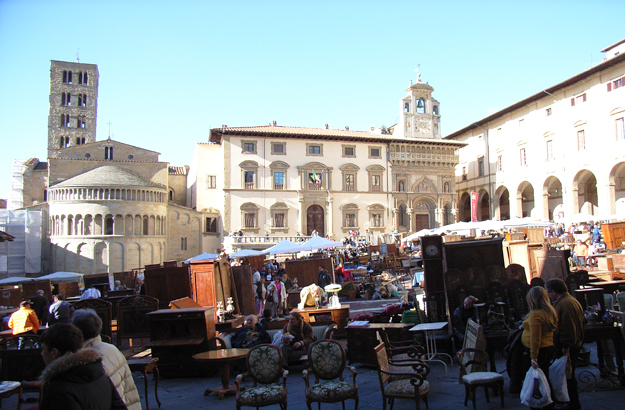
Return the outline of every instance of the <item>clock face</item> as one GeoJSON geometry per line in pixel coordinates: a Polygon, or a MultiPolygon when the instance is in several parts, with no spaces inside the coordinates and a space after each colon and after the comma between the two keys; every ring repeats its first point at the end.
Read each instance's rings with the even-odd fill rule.
{"type": "Polygon", "coordinates": [[[438,255],[439,251],[438,247],[434,245],[428,245],[425,249],[425,253],[429,256],[434,256],[438,255]]]}

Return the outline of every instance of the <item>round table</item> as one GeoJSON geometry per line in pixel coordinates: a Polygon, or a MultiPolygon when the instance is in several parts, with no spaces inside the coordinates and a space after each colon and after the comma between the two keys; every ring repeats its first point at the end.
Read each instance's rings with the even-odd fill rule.
{"type": "Polygon", "coordinates": [[[18,403],[18,409],[19,407],[19,400],[21,397],[21,383],[16,381],[2,381],[0,384],[0,400],[11,396],[16,393],[19,394],[18,403]]]}
{"type": "Polygon", "coordinates": [[[230,375],[230,364],[235,361],[246,357],[249,349],[238,348],[228,349],[213,350],[196,354],[191,357],[200,362],[214,362],[218,365],[222,386],[217,388],[207,389],[204,394],[206,396],[212,392],[218,394],[220,401],[227,394],[234,394],[236,391],[236,386],[229,383],[230,375]]]}

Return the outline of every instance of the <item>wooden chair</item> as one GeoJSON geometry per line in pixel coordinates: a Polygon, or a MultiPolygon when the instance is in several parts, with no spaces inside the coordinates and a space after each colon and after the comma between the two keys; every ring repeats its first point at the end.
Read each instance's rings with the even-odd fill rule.
{"type": "Polygon", "coordinates": [[[159,300],[155,298],[143,295],[136,295],[120,299],[117,303],[117,346],[121,347],[123,339],[129,339],[129,345],[132,346],[132,338],[149,338],[149,323],[147,313],[158,310],[159,300]]]}
{"type": "Polygon", "coordinates": [[[496,387],[501,398],[501,406],[504,407],[503,387],[504,381],[503,375],[495,372],[481,371],[471,371],[477,367],[485,367],[488,360],[487,354],[483,349],[465,348],[458,352],[457,359],[460,366],[461,375],[461,380],[465,387],[465,397],[464,404],[466,407],[470,396],[474,410],[477,410],[475,392],[478,386],[484,387],[487,402],[490,403],[489,398],[488,387],[496,387]]]}
{"type": "Polygon", "coordinates": [[[333,340],[321,340],[311,344],[308,349],[308,363],[310,367],[302,373],[305,383],[305,394],[308,410],[311,410],[311,403],[314,402],[321,403],[330,403],[341,402],[345,409],[344,401],[348,399],[355,399],[355,409],[357,409],[359,401],[358,388],[356,381],[357,372],[354,367],[348,366],[353,378],[352,383],[344,382],[343,372],[346,366],[346,354],[344,349],[341,344],[333,340]],[[315,384],[310,384],[310,376],[311,372],[315,377],[315,384]]]}
{"type": "Polygon", "coordinates": [[[383,328],[378,331],[385,346],[387,353],[387,355],[391,360],[396,361],[410,360],[414,361],[415,359],[420,360],[426,352],[423,346],[419,344],[416,340],[395,341],[391,341],[386,330],[383,328]]]}
{"type": "Polygon", "coordinates": [[[287,397],[286,380],[289,372],[283,369],[283,361],[280,349],[274,345],[268,344],[263,344],[254,347],[249,350],[246,360],[248,372],[238,375],[235,381],[237,386],[236,399],[236,409],[240,410],[241,406],[260,407],[276,404],[279,404],[282,410],[286,410],[287,404],[287,397]],[[241,389],[241,383],[246,377],[251,377],[253,381],[253,386],[241,389]],[[282,377],[282,383],[279,382],[282,377]],[[259,383],[263,385],[259,387],[259,383]]]}
{"type": "Polygon", "coordinates": [[[101,299],[86,299],[84,300],[80,300],[73,303],[72,306],[75,310],[82,309],[87,309],[89,308],[94,310],[102,320],[103,325],[102,326],[101,334],[112,338],[112,303],[108,301],[101,299]]]}
{"type": "MultiPolygon", "coordinates": [[[[395,398],[414,399],[417,410],[419,410],[422,398],[426,404],[426,408],[428,408],[427,396],[429,392],[429,383],[425,378],[425,376],[417,371],[413,372],[392,372],[390,367],[391,363],[389,362],[384,343],[380,343],[375,349],[377,360],[377,367],[383,402],[383,410],[386,410],[387,398],[389,401],[392,409],[395,398]]],[[[429,372],[429,368],[425,363],[422,368],[429,372]]]]}

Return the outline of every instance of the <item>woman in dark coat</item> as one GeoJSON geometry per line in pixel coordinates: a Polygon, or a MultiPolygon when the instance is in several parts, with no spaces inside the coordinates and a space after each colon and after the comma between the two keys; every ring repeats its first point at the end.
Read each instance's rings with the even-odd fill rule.
{"type": "Polygon", "coordinates": [[[43,359],[46,366],[39,380],[43,383],[43,391],[39,410],[79,410],[83,409],[98,410],[110,410],[127,409],[110,379],[105,373],[98,352],[90,348],[81,350],[83,339],[81,331],[71,324],[55,324],[45,331],[40,338],[43,359]]]}

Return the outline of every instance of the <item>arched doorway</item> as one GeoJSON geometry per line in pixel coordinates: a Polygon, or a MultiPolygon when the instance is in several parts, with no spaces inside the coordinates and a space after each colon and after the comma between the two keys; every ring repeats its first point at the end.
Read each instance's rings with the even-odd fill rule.
{"type": "Polygon", "coordinates": [[[319,205],[314,204],[310,206],[307,210],[307,235],[310,236],[315,229],[319,236],[325,237],[324,220],[325,212],[323,208],[319,205]]]}
{"type": "Polygon", "coordinates": [[[479,208],[479,215],[478,220],[481,221],[485,221],[490,219],[490,200],[489,196],[487,192],[483,192],[481,196],[481,198],[479,208]]]}
{"type": "Polygon", "coordinates": [[[534,199],[534,189],[531,183],[525,181],[519,185],[517,193],[518,207],[519,211],[516,217],[525,217],[532,216],[532,212],[534,208],[535,204],[534,199]]]}
{"type": "Polygon", "coordinates": [[[465,192],[462,195],[459,202],[459,216],[458,220],[462,222],[469,222],[471,219],[470,196],[469,194],[465,192]]]}
{"type": "Polygon", "coordinates": [[[498,195],[499,201],[498,199],[499,220],[510,220],[510,206],[509,193],[508,189],[502,186],[498,189],[496,193],[496,198],[498,195]]]}
{"type": "Polygon", "coordinates": [[[610,174],[610,181],[609,186],[610,192],[610,196],[615,199],[614,209],[610,209],[603,213],[612,215],[614,214],[625,215],[625,163],[622,162],[614,166],[610,174]]]}
{"type": "Polygon", "coordinates": [[[594,174],[587,170],[582,170],[575,178],[573,189],[577,191],[577,207],[576,212],[594,215],[598,214],[597,180],[594,174]]]}
{"type": "Polygon", "coordinates": [[[547,217],[550,221],[551,220],[557,219],[555,212],[556,207],[563,205],[563,198],[562,193],[563,193],[561,181],[556,177],[550,176],[545,182],[543,188],[543,194],[545,203],[547,210],[547,215],[543,215],[543,217],[547,217]]]}

